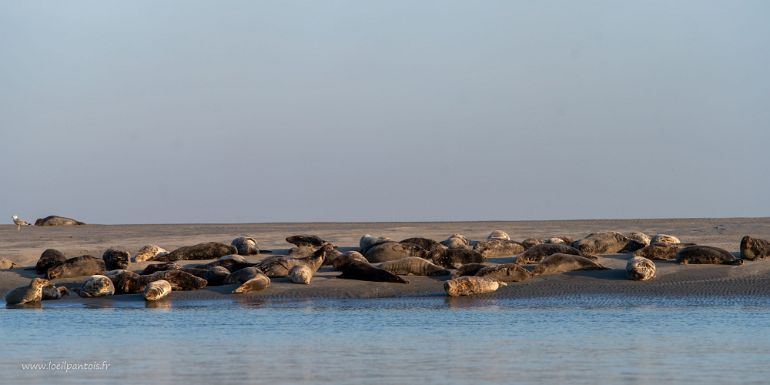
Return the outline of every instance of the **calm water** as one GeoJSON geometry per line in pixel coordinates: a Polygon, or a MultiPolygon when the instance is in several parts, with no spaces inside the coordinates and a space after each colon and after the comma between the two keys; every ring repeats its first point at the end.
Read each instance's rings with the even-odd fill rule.
{"type": "Polygon", "coordinates": [[[609,384],[692,383],[709,384],[766,383],[770,377],[770,298],[758,297],[728,298],[641,298],[590,296],[554,299],[498,300],[464,299],[449,301],[442,298],[314,301],[286,303],[175,302],[173,308],[145,308],[142,302],[124,302],[101,308],[66,302],[47,302],[45,309],[0,309],[0,384],[58,383],[63,384],[104,383],[107,379],[111,384],[290,383],[392,384],[396,383],[485,384],[533,383],[609,384]],[[22,363],[76,363],[109,362],[108,370],[22,370],[22,363]]]}

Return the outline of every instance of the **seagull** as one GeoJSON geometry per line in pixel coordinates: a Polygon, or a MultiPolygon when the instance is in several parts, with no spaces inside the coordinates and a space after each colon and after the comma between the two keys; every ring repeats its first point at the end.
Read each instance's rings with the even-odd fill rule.
{"type": "Polygon", "coordinates": [[[20,218],[19,219],[18,215],[13,215],[12,218],[13,222],[17,227],[17,231],[20,231],[22,225],[23,226],[28,226],[31,224],[20,218]]]}

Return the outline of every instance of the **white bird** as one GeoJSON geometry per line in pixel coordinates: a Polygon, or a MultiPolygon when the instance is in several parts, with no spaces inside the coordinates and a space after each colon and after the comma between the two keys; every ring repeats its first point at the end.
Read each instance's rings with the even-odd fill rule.
{"type": "Polygon", "coordinates": [[[28,226],[31,224],[20,218],[19,219],[18,215],[13,215],[12,218],[14,224],[17,225],[17,231],[20,231],[21,226],[28,226]]]}

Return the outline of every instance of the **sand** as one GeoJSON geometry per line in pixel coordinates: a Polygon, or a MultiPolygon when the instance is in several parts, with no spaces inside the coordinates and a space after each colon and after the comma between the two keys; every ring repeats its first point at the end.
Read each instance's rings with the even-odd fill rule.
{"type": "MultiPolygon", "coordinates": [[[[169,250],[182,246],[211,241],[227,243],[238,236],[247,235],[258,239],[261,248],[274,250],[274,254],[284,254],[291,245],[284,241],[286,236],[296,234],[316,234],[343,248],[357,247],[359,238],[366,233],[398,239],[420,236],[441,240],[453,233],[461,233],[472,239],[484,239],[492,230],[501,229],[508,232],[515,241],[531,237],[544,238],[559,235],[581,238],[591,232],[611,230],[622,232],[641,231],[649,234],[664,233],[678,236],[682,241],[715,246],[737,253],[741,237],[746,234],[770,240],[770,218],[725,218],[718,219],[589,220],[559,221],[399,223],[298,223],[276,224],[185,224],[163,225],[98,225],[47,227],[26,227],[19,231],[12,225],[0,225],[0,257],[9,259],[23,266],[32,267],[44,249],[57,248],[69,257],[86,254],[98,257],[109,247],[124,247],[133,253],[146,244],[157,244],[169,250]]],[[[656,262],[658,269],[657,277],[651,281],[641,282],[626,280],[624,267],[630,254],[613,254],[599,256],[599,262],[612,269],[601,271],[582,271],[539,277],[527,282],[512,284],[481,298],[507,298],[593,294],[646,295],[660,296],[770,295],[770,260],[747,262],[742,266],[700,265],[681,265],[671,262],[656,262]]],[[[309,285],[292,284],[286,279],[273,279],[270,287],[263,291],[245,294],[229,294],[234,286],[208,287],[197,291],[173,292],[169,301],[225,299],[237,301],[264,300],[270,301],[297,300],[315,298],[364,298],[444,296],[442,278],[407,276],[408,284],[382,283],[337,279],[338,272],[324,266],[309,285]]],[[[20,268],[0,272],[0,296],[17,286],[26,285],[34,275],[34,270],[20,268]]],[[[143,301],[140,295],[119,295],[105,301],[143,301]]],[[[54,281],[74,288],[84,279],[74,278],[54,281]]],[[[133,263],[130,270],[141,271],[149,262],[133,263]]],[[[60,301],[80,302],[95,301],[71,296],[60,301]]],[[[490,259],[498,263],[512,262],[512,257],[490,259]]],[[[246,258],[255,262],[271,254],[263,254],[246,258]]],[[[181,261],[186,265],[207,261],[181,261]]]]}

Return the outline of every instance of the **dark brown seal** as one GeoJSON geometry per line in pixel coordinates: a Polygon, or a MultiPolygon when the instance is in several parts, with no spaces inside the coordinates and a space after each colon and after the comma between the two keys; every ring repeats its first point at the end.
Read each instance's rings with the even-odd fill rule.
{"type": "Polygon", "coordinates": [[[49,269],[63,263],[67,260],[66,256],[61,252],[55,249],[46,249],[41,255],[35,266],[35,270],[37,274],[46,274],[49,269]]]}
{"type": "Polygon", "coordinates": [[[181,247],[165,255],[159,255],[151,259],[153,261],[163,261],[192,260],[196,260],[215,259],[220,257],[237,253],[236,247],[217,242],[208,242],[194,245],[181,247]]]}
{"type": "Polygon", "coordinates": [[[440,245],[438,241],[422,237],[415,237],[402,240],[398,243],[408,243],[416,245],[420,247],[425,250],[430,250],[440,245]]]}
{"type": "Polygon", "coordinates": [[[182,291],[199,289],[207,286],[207,281],[204,279],[180,270],[170,270],[166,271],[161,271],[151,274],[152,275],[141,276],[140,281],[143,285],[141,289],[143,291],[146,285],[151,282],[159,280],[167,280],[171,285],[173,290],[182,290],[182,291]]]}
{"type": "Polygon", "coordinates": [[[317,248],[329,243],[316,235],[300,234],[302,235],[296,235],[290,236],[286,238],[286,242],[293,244],[297,246],[312,246],[317,248]]]}
{"type": "Polygon", "coordinates": [[[51,226],[72,225],[84,225],[87,223],[82,222],[69,218],[58,216],[49,216],[44,218],[40,218],[35,221],[35,226],[51,226]]]}
{"type": "Polygon", "coordinates": [[[668,243],[652,243],[650,245],[638,250],[633,253],[634,255],[652,260],[675,260],[678,252],[685,247],[696,245],[692,243],[678,243],[674,244],[668,243]]]}
{"type": "Polygon", "coordinates": [[[342,269],[342,274],[336,278],[370,281],[377,282],[408,283],[407,281],[397,275],[376,267],[367,262],[363,262],[355,260],[347,264],[342,269]]]}
{"type": "Polygon", "coordinates": [[[108,248],[103,254],[102,258],[105,263],[105,269],[108,270],[123,269],[127,269],[129,265],[130,257],[130,253],[126,250],[121,249],[117,248],[108,248]]]}
{"type": "Polygon", "coordinates": [[[54,266],[47,271],[47,275],[48,279],[65,278],[85,276],[96,275],[102,275],[105,271],[105,264],[103,260],[89,255],[85,255],[83,256],[75,257],[68,259],[60,265],[54,266]]]}
{"type": "Polygon", "coordinates": [[[242,284],[253,278],[257,277],[259,275],[264,274],[258,268],[254,267],[248,267],[238,270],[227,275],[223,282],[225,284],[242,284]]]}
{"type": "Polygon", "coordinates": [[[546,243],[537,245],[531,247],[516,257],[516,263],[521,264],[529,264],[538,263],[548,256],[553,254],[560,253],[576,255],[581,255],[580,251],[570,246],[563,244],[555,244],[546,243]]]}
{"type": "Polygon", "coordinates": [[[740,245],[740,254],[742,259],[750,260],[761,259],[770,256],[770,243],[766,240],[758,238],[754,238],[748,235],[747,235],[742,238],[740,245]]]}
{"type": "Polygon", "coordinates": [[[711,246],[696,245],[683,248],[677,254],[677,262],[681,264],[714,264],[737,265],[743,265],[743,260],[734,256],[729,252],[723,249],[711,246]]]}
{"type": "Polygon", "coordinates": [[[480,263],[484,261],[484,257],[479,252],[464,248],[449,248],[447,249],[435,249],[431,251],[431,258],[434,263],[445,268],[456,268],[469,263],[480,263]]]}
{"type": "Polygon", "coordinates": [[[166,262],[168,263],[151,264],[146,266],[144,270],[140,273],[143,275],[148,275],[158,271],[175,270],[181,269],[181,266],[179,264],[172,262],[166,262]]]}

